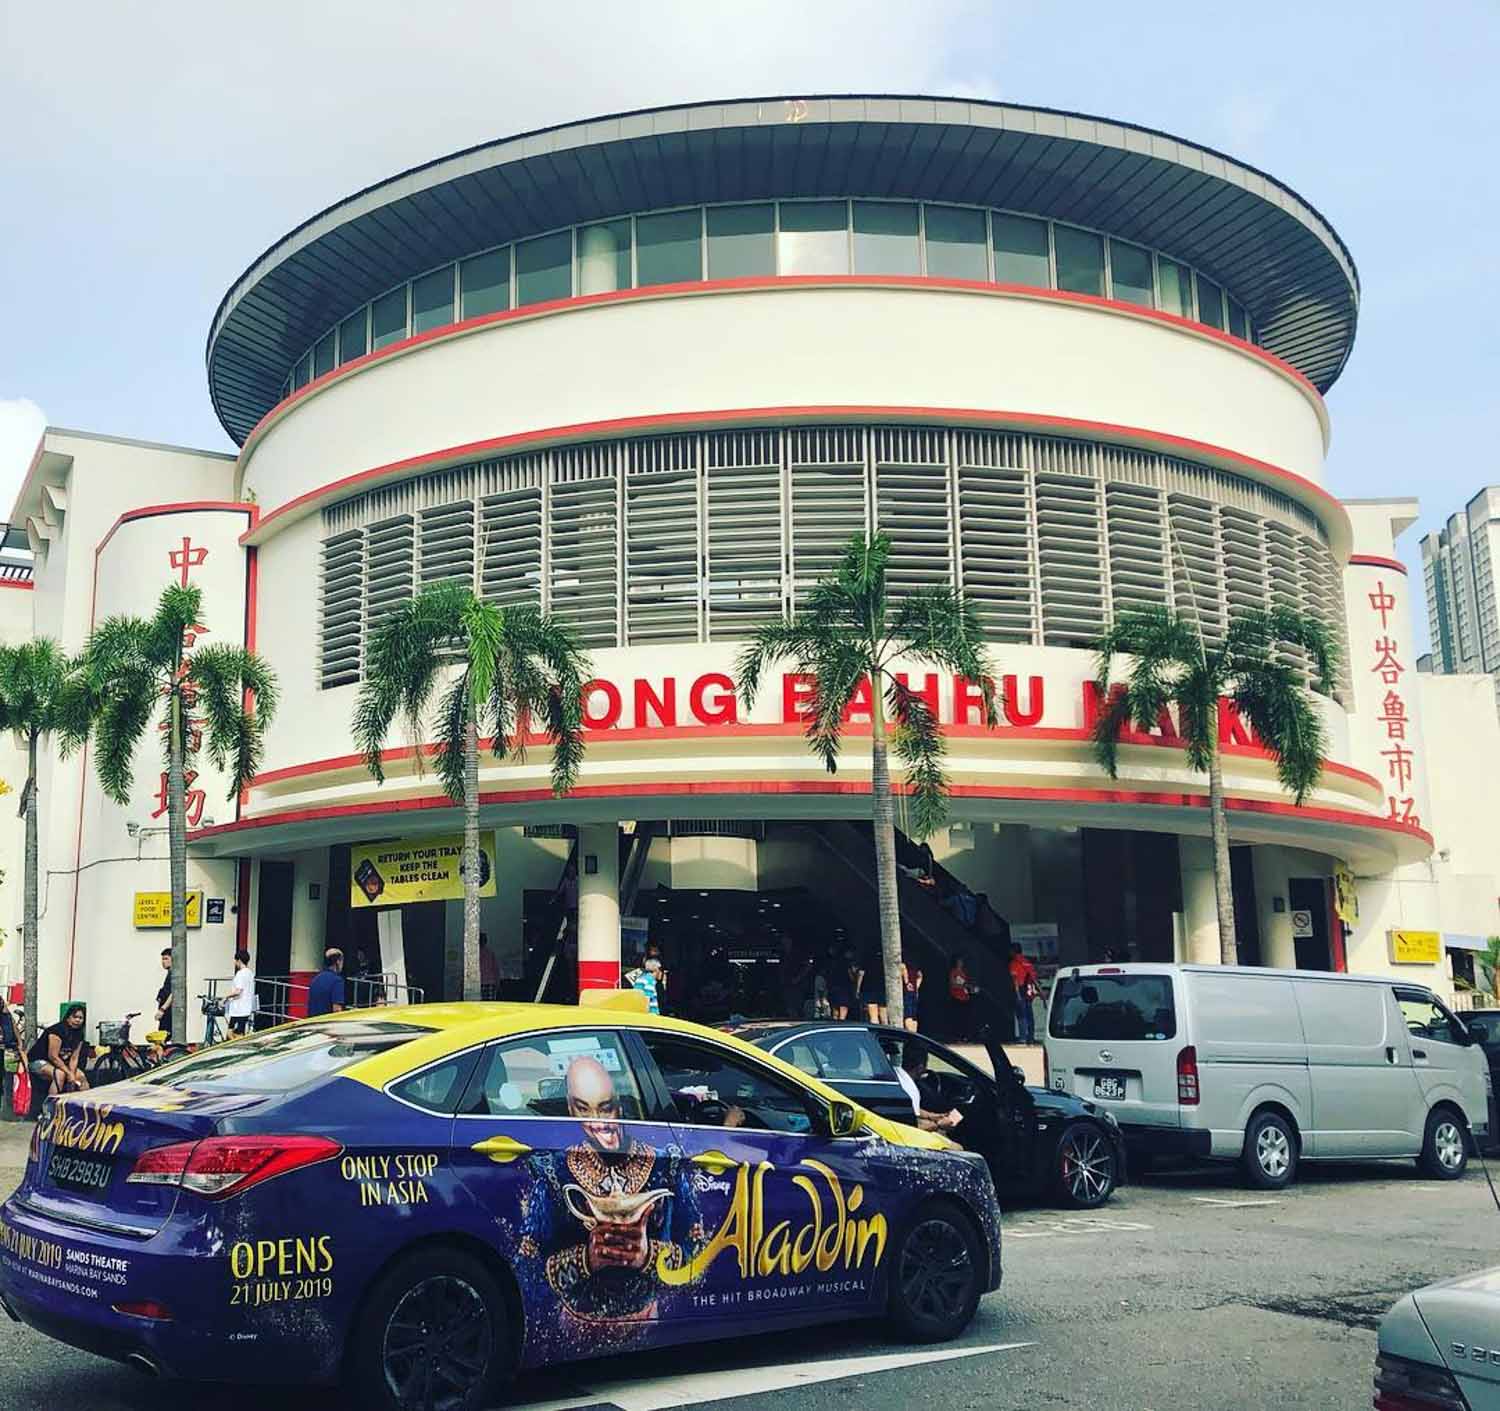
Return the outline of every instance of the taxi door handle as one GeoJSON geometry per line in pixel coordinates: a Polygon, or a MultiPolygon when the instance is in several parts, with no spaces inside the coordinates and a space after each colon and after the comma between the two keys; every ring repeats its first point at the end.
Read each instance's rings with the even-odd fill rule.
{"type": "Polygon", "coordinates": [[[474,1144],[470,1149],[475,1153],[486,1157],[497,1164],[507,1164],[531,1153],[531,1148],[509,1136],[496,1135],[474,1144]]]}
{"type": "Polygon", "coordinates": [[[730,1170],[737,1169],[742,1163],[717,1150],[710,1150],[690,1157],[690,1164],[718,1175],[730,1170]]]}

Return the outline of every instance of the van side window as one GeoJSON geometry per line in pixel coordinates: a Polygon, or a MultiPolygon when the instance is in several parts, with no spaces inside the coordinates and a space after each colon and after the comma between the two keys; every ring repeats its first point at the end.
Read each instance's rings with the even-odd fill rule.
{"type": "Polygon", "coordinates": [[[1458,1024],[1434,998],[1416,991],[1397,990],[1396,995],[1408,1031],[1413,1037],[1446,1043],[1461,1044],[1465,1039],[1460,1036],[1458,1024]]]}
{"type": "Polygon", "coordinates": [[[1146,1040],[1170,1040],[1177,1033],[1172,977],[1158,974],[1058,977],[1048,1030],[1053,1038],[1115,1041],[1146,1040]]]}

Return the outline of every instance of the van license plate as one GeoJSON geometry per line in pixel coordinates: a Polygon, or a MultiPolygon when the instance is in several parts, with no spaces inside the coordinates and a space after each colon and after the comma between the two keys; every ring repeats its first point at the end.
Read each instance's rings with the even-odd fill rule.
{"type": "Polygon", "coordinates": [[[1120,1100],[1126,1098],[1126,1081],[1123,1075],[1108,1074],[1110,1075],[1096,1075],[1094,1082],[1094,1095],[1096,1098],[1120,1100]]]}

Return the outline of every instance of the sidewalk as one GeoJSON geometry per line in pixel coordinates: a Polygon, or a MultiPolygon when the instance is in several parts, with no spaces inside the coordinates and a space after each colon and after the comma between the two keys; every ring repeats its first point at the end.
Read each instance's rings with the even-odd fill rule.
{"type": "MultiPolygon", "coordinates": [[[[1010,1043],[1003,1046],[1012,1064],[1024,1069],[1028,1086],[1042,1086],[1044,1079],[1043,1050],[1040,1044],[1028,1046],[1016,1043],[1010,1043]]],[[[976,1044],[956,1044],[949,1047],[985,1072],[992,1072],[992,1066],[984,1048],[976,1044]]]]}
{"type": "Polygon", "coordinates": [[[27,1159],[30,1141],[35,1128],[30,1120],[10,1120],[8,1109],[0,1123],[0,1195],[8,1195],[20,1181],[27,1159]]]}

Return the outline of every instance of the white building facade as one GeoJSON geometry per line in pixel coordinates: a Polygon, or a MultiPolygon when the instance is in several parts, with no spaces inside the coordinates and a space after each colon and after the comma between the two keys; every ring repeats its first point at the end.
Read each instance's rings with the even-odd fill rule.
{"type": "MultiPolygon", "coordinates": [[[[576,628],[593,655],[587,755],[574,793],[551,798],[544,750],[482,768],[482,824],[497,830],[497,886],[484,920],[508,984],[531,993],[576,871],[577,985],[618,984],[622,903],[689,974],[699,952],[804,925],[854,943],[870,900],[858,825],[869,817],[869,739],[856,712],[839,774],[828,775],[803,744],[799,679],[775,679],[750,712],[734,700],[733,660],[748,630],[797,607],[855,530],[890,535],[894,590],[954,582],[976,603],[1008,701],[999,729],[980,725],[973,684],[912,669],[948,727],[953,825],[932,842],[937,862],[1047,959],[1218,958],[1205,783],[1186,768],[1170,722],[1124,745],[1116,781],[1092,762],[1093,641],[1119,610],[1168,603],[1215,639],[1238,610],[1284,604],[1319,617],[1347,650],[1333,693],[1319,700],[1332,748],[1321,782],[1300,808],[1280,791],[1271,762],[1227,711],[1222,727],[1242,950],[1253,963],[1405,973],[1449,991],[1443,945],[1500,930],[1483,810],[1500,780],[1500,723],[1473,710],[1473,690],[1416,674],[1412,592],[1393,545],[1415,516],[1411,503],[1340,502],[1323,486],[1330,422],[1323,398],[1351,348],[1360,293],[1352,259],[1323,217],[1271,177],[1164,134],[1045,110],[926,99],[780,99],[629,114],[527,135],[442,159],[329,208],[264,254],[226,295],[209,334],[209,387],[236,456],[48,431],[14,508],[36,554],[30,630],[77,648],[104,614],[149,611],[168,580],[201,585],[208,638],[251,644],[278,674],[282,701],[260,777],[236,799],[201,759],[190,799],[190,885],[205,894],[189,988],[226,972],[236,943],[253,949],[262,975],[315,969],[325,944],[362,945],[432,995],[453,984],[441,956],[458,904],[363,908],[351,877],[350,849],[452,833],[459,819],[408,740],[393,748],[382,787],[354,756],[349,724],[371,628],[421,586],[459,576],[498,604],[530,600],[576,628]],[[1460,720],[1469,766],[1450,768],[1460,720]]],[[[148,1007],[162,932],[132,925],[134,894],[166,888],[163,796],[153,743],[127,809],[104,799],[87,758],[47,759],[37,795],[43,834],[42,1006],[81,996],[96,1014],[148,1007]]],[[[908,935],[935,974],[963,943],[914,911],[908,935]]]]}

